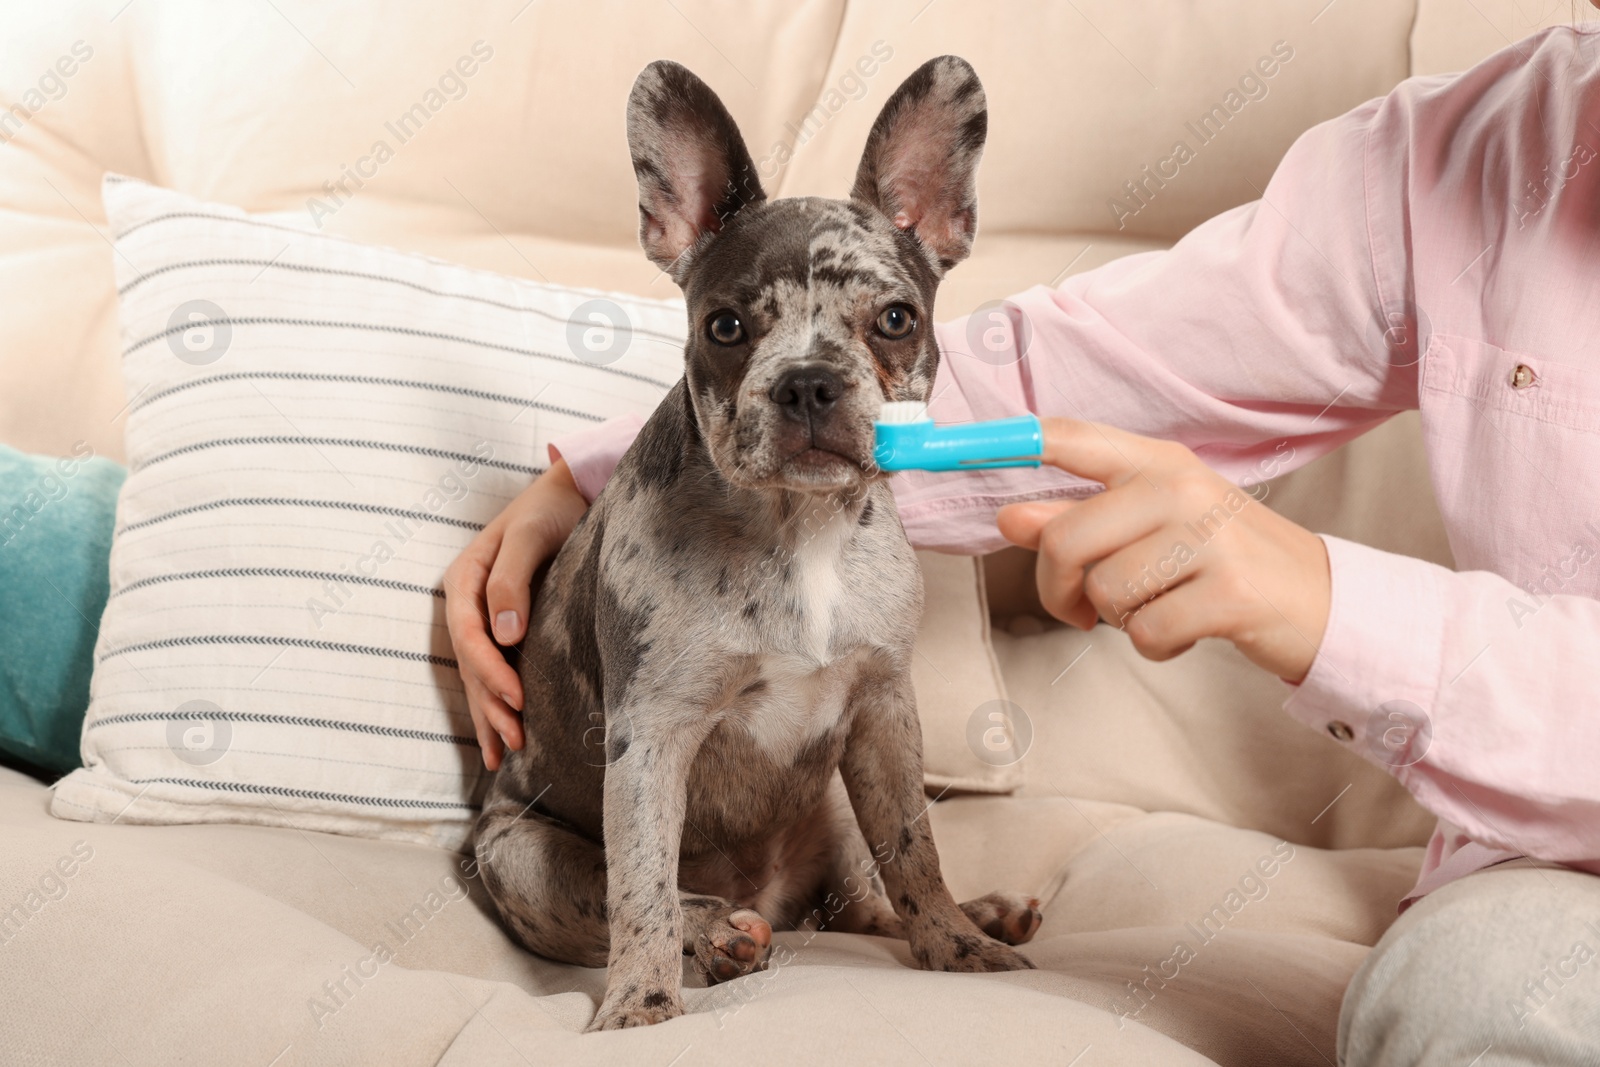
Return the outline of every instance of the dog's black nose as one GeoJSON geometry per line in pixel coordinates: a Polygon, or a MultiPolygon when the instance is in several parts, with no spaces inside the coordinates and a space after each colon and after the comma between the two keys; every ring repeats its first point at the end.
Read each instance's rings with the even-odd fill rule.
{"type": "Polygon", "coordinates": [[[832,370],[821,364],[803,364],[790,369],[781,376],[770,392],[770,399],[789,417],[802,422],[808,421],[810,417],[826,415],[843,393],[843,385],[840,379],[832,370]]]}

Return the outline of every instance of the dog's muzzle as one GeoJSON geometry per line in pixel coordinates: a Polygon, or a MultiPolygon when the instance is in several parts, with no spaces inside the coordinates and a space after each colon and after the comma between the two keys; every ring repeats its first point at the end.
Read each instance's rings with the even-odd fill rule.
{"type": "Polygon", "coordinates": [[[770,431],[785,474],[796,480],[796,487],[837,482],[852,477],[845,470],[870,464],[872,441],[861,439],[860,420],[852,418],[845,399],[848,387],[843,377],[826,363],[810,361],[793,365],[782,372],[767,393],[778,415],[770,431]]]}

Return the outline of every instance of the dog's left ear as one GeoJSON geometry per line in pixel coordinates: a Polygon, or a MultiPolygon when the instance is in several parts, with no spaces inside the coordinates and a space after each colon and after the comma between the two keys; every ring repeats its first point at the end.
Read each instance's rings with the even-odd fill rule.
{"type": "Polygon", "coordinates": [[[976,172],[986,138],[987,122],[986,95],[972,66],[959,57],[947,55],[923,63],[890,97],[871,129],[851,196],[876,208],[902,229],[911,229],[930,252],[942,274],[969,254],[976,227],[976,172]]]}
{"type": "Polygon", "coordinates": [[[718,97],[703,81],[679,63],[661,60],[651,63],[639,75],[630,94],[627,117],[628,139],[639,188],[640,240],[649,258],[681,283],[690,257],[686,255],[706,236],[720,231],[727,220],[742,208],[766,200],[755,167],[736,124],[718,97]]]}

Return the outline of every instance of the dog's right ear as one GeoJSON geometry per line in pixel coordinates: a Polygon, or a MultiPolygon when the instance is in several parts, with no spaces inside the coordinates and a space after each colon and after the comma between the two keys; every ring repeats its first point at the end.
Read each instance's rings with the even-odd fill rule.
{"type": "Polygon", "coordinates": [[[679,63],[661,60],[652,63],[639,74],[629,97],[627,124],[632,163],[639,185],[640,241],[649,258],[681,283],[692,252],[708,235],[714,235],[739,209],[766,200],[755,167],[733,119],[718,97],[704,82],[679,63]]]}

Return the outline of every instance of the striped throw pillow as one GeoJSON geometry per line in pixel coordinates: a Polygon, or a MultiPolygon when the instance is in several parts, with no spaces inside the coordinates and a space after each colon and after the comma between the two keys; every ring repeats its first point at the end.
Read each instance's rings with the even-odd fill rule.
{"type": "Polygon", "coordinates": [[[82,749],[85,765],[56,786],[51,810],[61,818],[148,823],[224,821],[285,825],[455,847],[464,843],[486,781],[443,616],[443,571],[460,550],[545,464],[552,437],[629,411],[647,415],[682,372],[683,305],[532,283],[318,234],[286,217],[250,215],[113,175],[104,188],[120,292],[129,475],[118,504],[109,602],[101,622],[82,749]]]}

